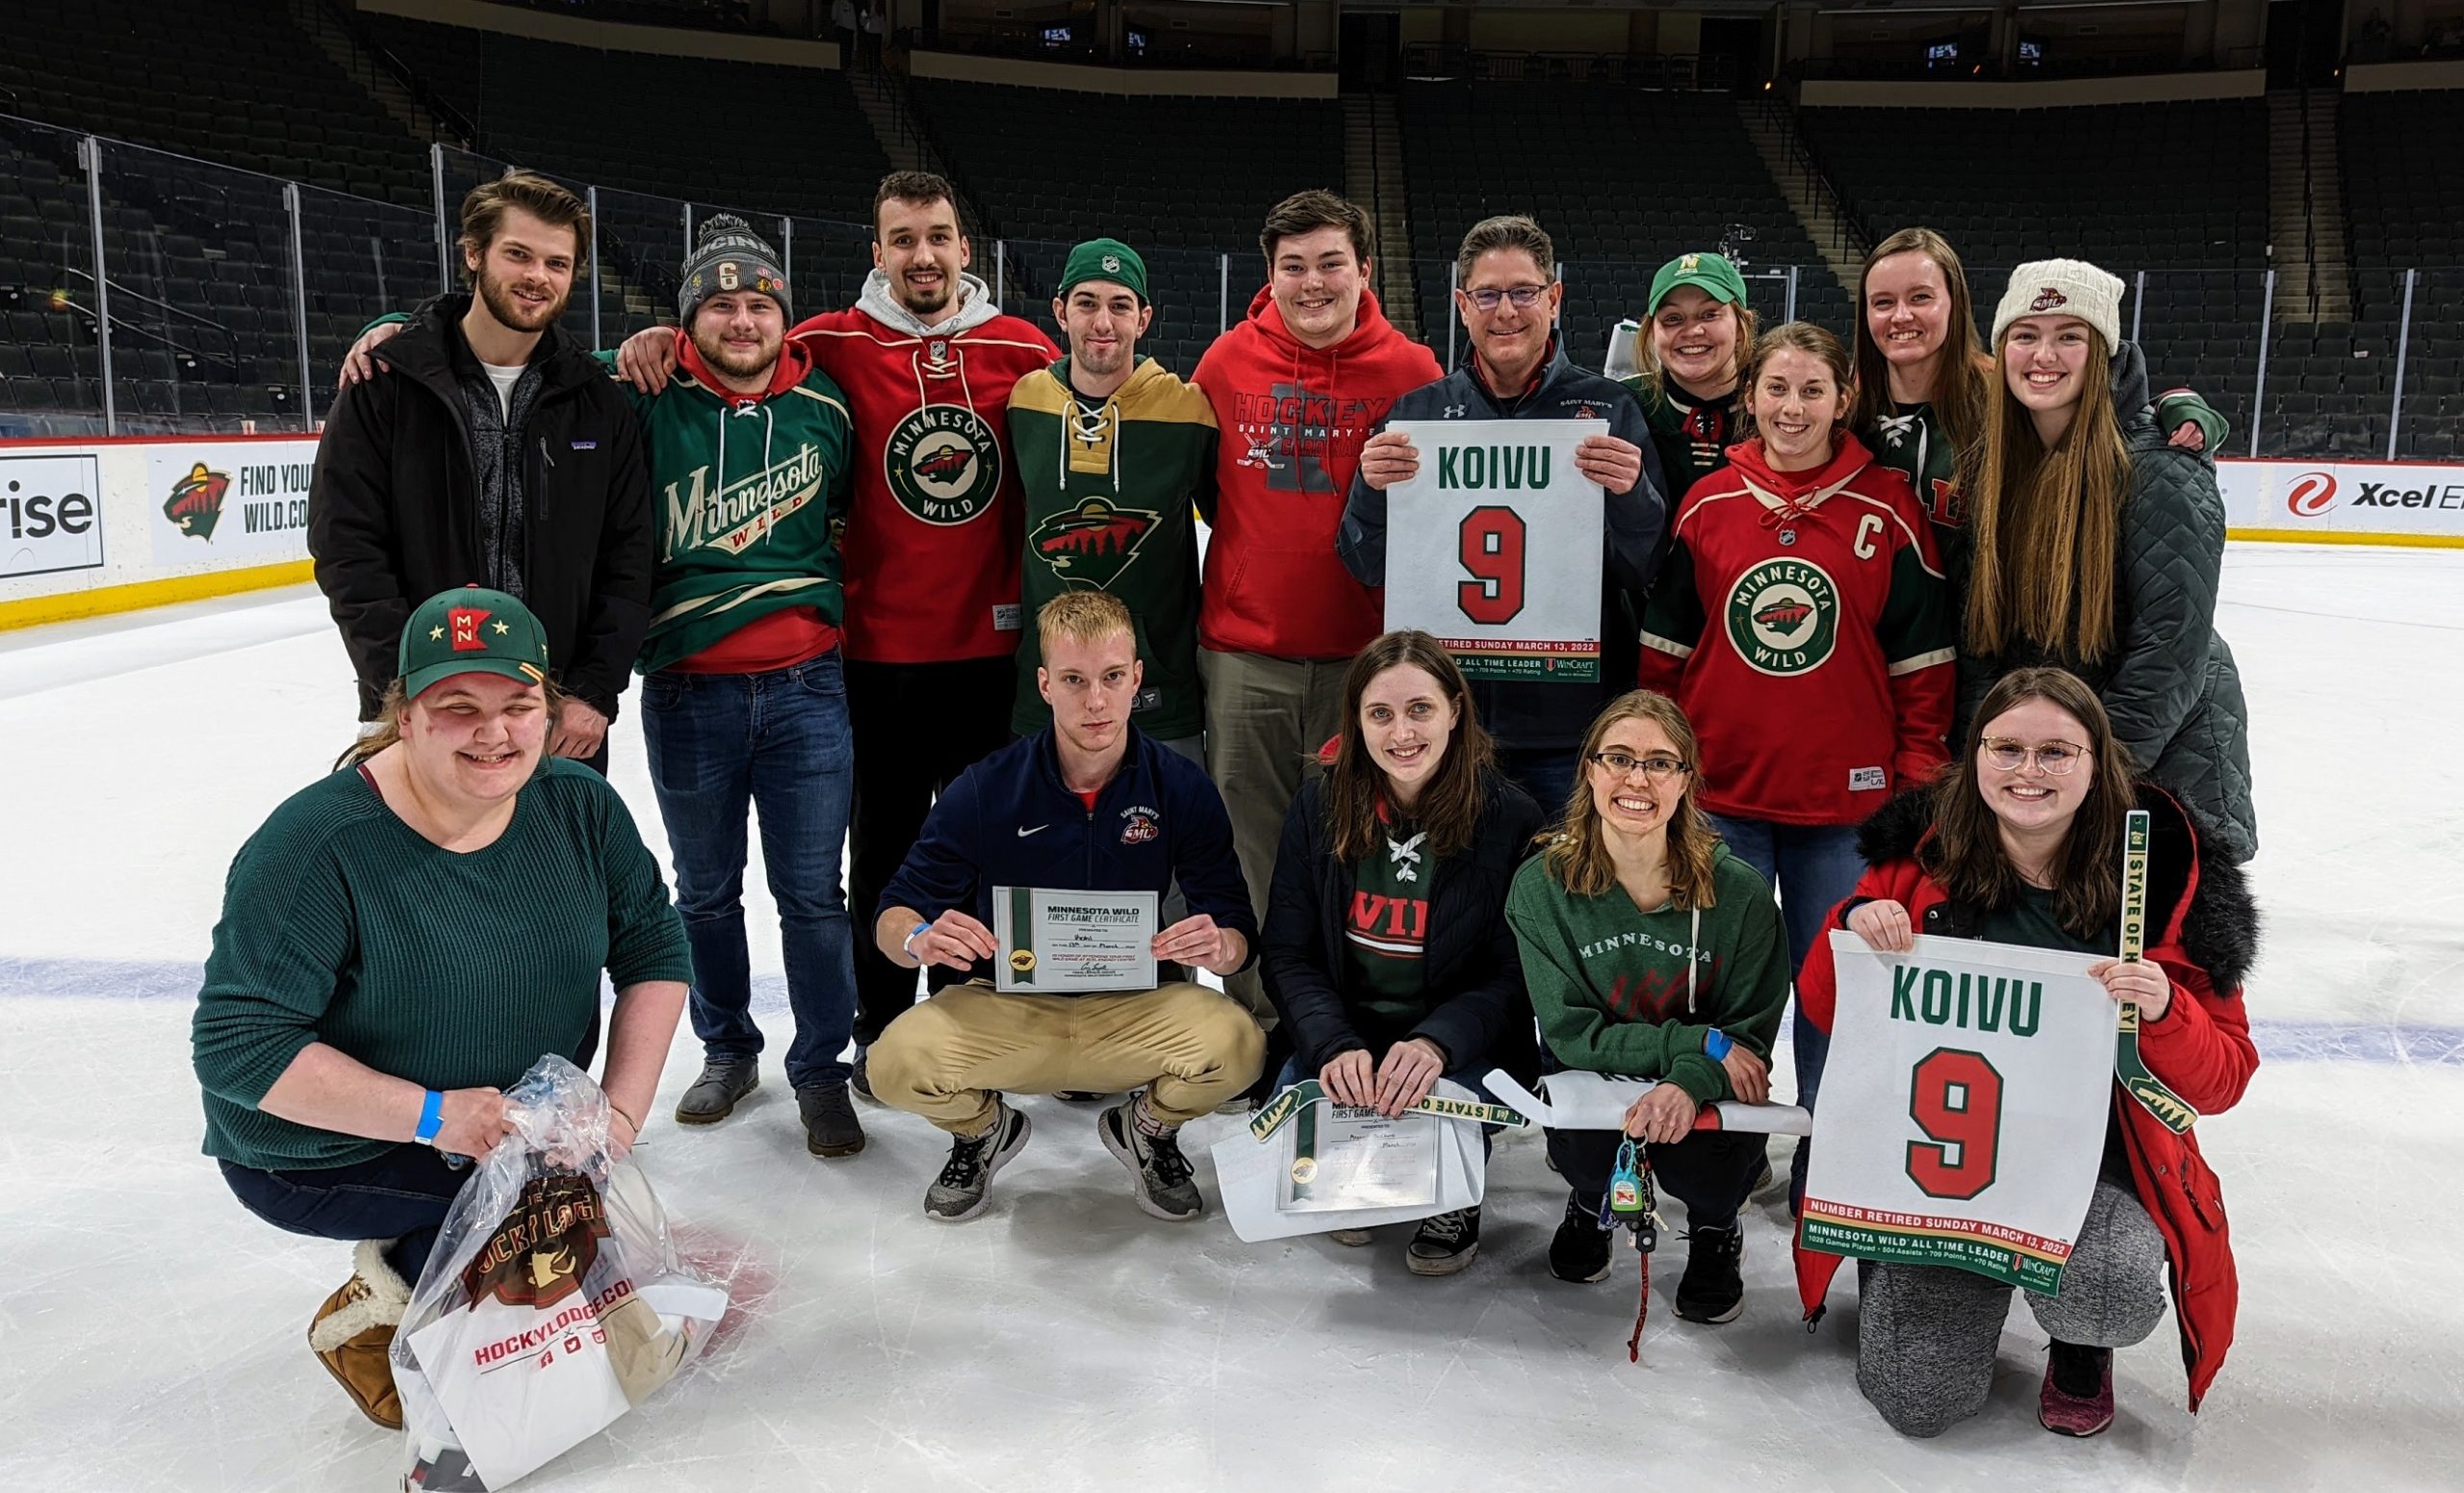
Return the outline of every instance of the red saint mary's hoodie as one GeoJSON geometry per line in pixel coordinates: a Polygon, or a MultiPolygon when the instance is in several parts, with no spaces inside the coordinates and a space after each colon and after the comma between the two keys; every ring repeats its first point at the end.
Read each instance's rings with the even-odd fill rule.
{"type": "Polygon", "coordinates": [[[875,270],[854,307],[813,316],[790,334],[848,397],[855,437],[852,502],[843,541],[845,655],[855,660],[911,663],[1008,656],[1019,640],[1023,501],[1008,445],[1006,410],[1014,383],[1060,356],[1052,341],[1027,321],[1002,314],[982,279],[962,274],[960,311],[928,328],[892,297],[885,272],[875,270]]]}
{"type": "Polygon", "coordinates": [[[1213,406],[1220,433],[1200,616],[1200,641],[1208,649],[1310,659],[1348,658],[1383,630],[1381,592],[1355,581],[1336,554],[1335,538],[1362,446],[1398,397],[1442,376],[1434,356],[1386,321],[1373,293],[1363,290],[1356,327],[1343,342],[1325,349],[1309,348],[1289,332],[1269,290],[1259,291],[1245,321],[1218,338],[1201,360],[1194,377],[1213,406]]]}

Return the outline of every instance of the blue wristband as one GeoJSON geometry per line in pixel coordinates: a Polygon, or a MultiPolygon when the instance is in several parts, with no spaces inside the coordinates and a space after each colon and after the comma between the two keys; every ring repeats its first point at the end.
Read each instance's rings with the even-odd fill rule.
{"type": "Polygon", "coordinates": [[[1733,1046],[1733,1041],[1718,1028],[1709,1028],[1705,1039],[1705,1053],[1714,1061],[1724,1060],[1733,1046]]]}
{"type": "Polygon", "coordinates": [[[414,1140],[419,1144],[433,1146],[436,1137],[441,1130],[443,1095],[440,1091],[426,1090],[414,1140]]]}

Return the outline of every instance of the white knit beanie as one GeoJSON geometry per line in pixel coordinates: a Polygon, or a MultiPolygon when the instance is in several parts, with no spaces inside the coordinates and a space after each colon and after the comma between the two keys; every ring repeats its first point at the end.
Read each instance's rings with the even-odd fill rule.
{"type": "Polygon", "coordinates": [[[2075,317],[2087,322],[2103,336],[2108,351],[2120,346],[2120,303],[2125,282],[2085,260],[2057,259],[2021,264],[2015,270],[1994,317],[1990,341],[1997,348],[2008,325],[2025,316],[2050,314],[2075,317]]]}

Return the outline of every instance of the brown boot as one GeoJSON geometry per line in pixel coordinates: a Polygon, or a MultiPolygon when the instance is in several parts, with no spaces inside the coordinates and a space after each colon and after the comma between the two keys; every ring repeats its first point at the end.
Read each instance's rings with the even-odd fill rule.
{"type": "Polygon", "coordinates": [[[409,1300],[409,1288],[383,1256],[388,1241],[361,1241],[354,1250],[355,1275],[326,1299],[312,1321],[307,1340],[320,1360],[367,1418],[385,1428],[400,1429],[403,1422],[388,1352],[409,1300]]]}

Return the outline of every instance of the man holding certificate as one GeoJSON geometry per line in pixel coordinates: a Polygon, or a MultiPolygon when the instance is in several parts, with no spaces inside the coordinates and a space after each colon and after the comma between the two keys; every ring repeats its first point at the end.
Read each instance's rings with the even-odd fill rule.
{"type": "Polygon", "coordinates": [[[1143,678],[1129,611],[1105,591],[1070,591],[1040,608],[1038,685],[1053,723],[973,764],[941,796],[881,902],[875,942],[898,965],[942,965],[968,977],[897,1017],[869,1053],[873,1092],[886,1105],[922,1115],[954,1137],[949,1159],[924,1199],[928,1218],[960,1223],[984,1211],[990,1177],[1025,1145],[1031,1125],[1002,1094],[1143,1090],[1098,1117],[1099,1137],[1131,1172],[1140,1208],[1168,1222],[1194,1219],[1204,1206],[1176,1139],[1178,1127],[1245,1091],[1262,1066],[1264,1035],[1244,1007],[1189,977],[1193,968],[1229,977],[1249,965],[1256,929],[1223,802],[1201,768],[1135,730],[1128,718],[1143,678]],[[1176,879],[1191,915],[1158,930],[1157,908],[1176,879]]]}

